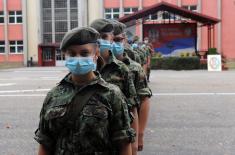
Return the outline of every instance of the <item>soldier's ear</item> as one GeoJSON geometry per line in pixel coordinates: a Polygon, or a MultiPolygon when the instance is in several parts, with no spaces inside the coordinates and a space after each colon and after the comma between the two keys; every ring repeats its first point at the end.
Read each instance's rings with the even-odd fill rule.
{"type": "Polygon", "coordinates": [[[100,51],[98,44],[95,48],[95,55],[98,59],[98,56],[100,56],[100,52],[99,49],[100,51]]]}

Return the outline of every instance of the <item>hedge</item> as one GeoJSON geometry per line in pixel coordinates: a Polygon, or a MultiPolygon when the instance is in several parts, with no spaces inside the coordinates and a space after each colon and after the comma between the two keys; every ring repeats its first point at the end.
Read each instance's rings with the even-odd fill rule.
{"type": "Polygon", "coordinates": [[[154,57],[151,59],[151,63],[152,69],[156,69],[171,70],[190,70],[199,69],[201,68],[200,64],[200,60],[199,57],[195,56],[193,57],[154,57]]]}

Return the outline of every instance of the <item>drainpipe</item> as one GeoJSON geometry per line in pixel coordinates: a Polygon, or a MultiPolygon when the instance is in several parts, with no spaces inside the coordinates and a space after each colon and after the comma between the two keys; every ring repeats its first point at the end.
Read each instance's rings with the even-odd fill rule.
{"type": "Polygon", "coordinates": [[[177,0],[177,4],[180,8],[182,4],[182,1],[181,0],[177,0]]]}
{"type": "Polygon", "coordinates": [[[7,13],[8,15],[7,8],[7,0],[3,0],[4,10],[4,22],[5,20],[4,25],[4,29],[5,43],[5,62],[8,62],[9,56],[9,52],[10,54],[9,49],[8,32],[8,22],[7,13]]]}
{"type": "Polygon", "coordinates": [[[120,0],[120,4],[119,8],[120,12],[120,17],[123,17],[124,15],[124,11],[123,6],[124,6],[123,2],[124,4],[123,0],[120,0]]]}
{"type": "MultiPolygon", "coordinates": [[[[222,47],[221,48],[222,44],[222,35],[221,37],[222,31],[222,25],[220,21],[218,24],[218,42],[217,49],[218,47],[218,52],[220,52],[222,56],[222,47]]],[[[221,0],[217,0],[217,11],[218,15],[217,13],[218,19],[220,19],[221,21],[222,17],[222,1],[221,0]]]]}
{"type": "Polygon", "coordinates": [[[23,44],[24,60],[24,66],[27,66],[28,65],[27,61],[28,63],[28,44],[27,29],[28,22],[27,17],[27,0],[22,0],[22,5],[23,21],[23,44]]]}
{"type": "MultiPolygon", "coordinates": [[[[197,29],[197,37],[198,35],[197,40],[197,50],[201,50],[201,43],[202,29],[203,28],[199,27],[197,29]]],[[[198,0],[198,5],[197,9],[198,7],[198,12],[201,13],[202,13],[202,0],[198,0]]]]}
{"type": "MultiPolygon", "coordinates": [[[[142,19],[139,27],[140,33],[140,41],[143,41],[143,21],[142,19]]],[[[143,0],[139,0],[139,10],[142,10],[143,8],[143,0]]]]}

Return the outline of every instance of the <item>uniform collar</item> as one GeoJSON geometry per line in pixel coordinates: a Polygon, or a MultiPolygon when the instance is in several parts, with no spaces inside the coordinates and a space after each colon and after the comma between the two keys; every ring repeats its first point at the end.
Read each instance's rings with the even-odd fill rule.
{"type": "Polygon", "coordinates": [[[126,52],[124,52],[123,57],[123,61],[126,65],[130,65],[130,61],[131,61],[126,52]]]}
{"type": "Polygon", "coordinates": [[[117,60],[118,61],[117,59],[111,51],[109,51],[109,55],[110,55],[108,63],[109,64],[113,63],[118,64],[117,60]]]}
{"type": "Polygon", "coordinates": [[[59,85],[66,85],[66,84],[70,85],[76,89],[79,89],[80,90],[85,88],[86,87],[98,84],[99,85],[104,86],[105,84],[105,82],[101,77],[100,73],[99,73],[95,71],[94,72],[96,76],[97,77],[85,85],[79,86],[74,84],[71,79],[71,73],[67,74],[59,83],[59,85]]]}

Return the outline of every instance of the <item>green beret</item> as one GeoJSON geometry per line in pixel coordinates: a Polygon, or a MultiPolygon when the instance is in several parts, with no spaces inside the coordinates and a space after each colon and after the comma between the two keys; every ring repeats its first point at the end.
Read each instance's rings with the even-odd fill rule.
{"type": "Polygon", "coordinates": [[[112,20],[113,25],[114,29],[113,32],[114,30],[113,34],[116,35],[118,35],[122,33],[124,33],[124,31],[126,27],[126,25],[122,23],[115,20],[112,20]]]}
{"type": "Polygon", "coordinates": [[[100,33],[105,33],[114,31],[113,30],[113,25],[111,21],[106,19],[97,19],[93,21],[90,25],[90,27],[94,28],[95,29],[100,33]]]}
{"type": "Polygon", "coordinates": [[[96,43],[98,38],[99,38],[99,33],[94,29],[90,27],[78,27],[80,28],[75,28],[67,32],[64,37],[61,43],[60,48],[62,51],[66,50],[69,46],[76,45],[82,45],[90,43],[96,43]]]}

